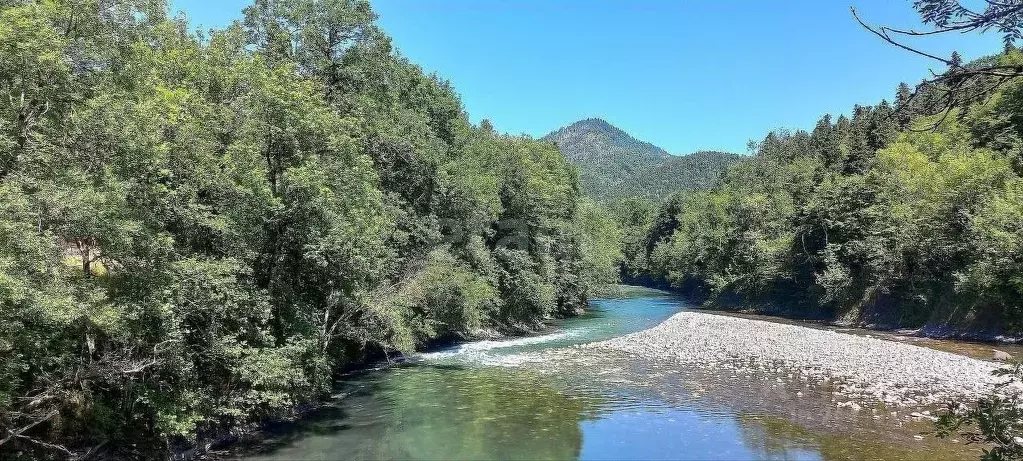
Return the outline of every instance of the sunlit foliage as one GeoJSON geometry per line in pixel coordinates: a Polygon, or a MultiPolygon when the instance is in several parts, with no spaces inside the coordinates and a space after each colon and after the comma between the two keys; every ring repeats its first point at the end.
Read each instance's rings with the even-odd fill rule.
{"type": "Polygon", "coordinates": [[[490,125],[472,126],[450,84],[426,73],[394,51],[366,1],[259,0],[245,10],[243,22],[202,35],[190,34],[184,18],[169,18],[162,0],[13,0],[0,2],[0,317],[0,457],[32,459],[102,454],[116,458],[158,458],[221,438],[228,430],[286,416],[327,394],[339,372],[369,358],[396,356],[438,339],[528,331],[551,317],[580,311],[595,287],[616,281],[617,229],[580,195],[576,174],[552,144],[497,134],[490,125]]]}

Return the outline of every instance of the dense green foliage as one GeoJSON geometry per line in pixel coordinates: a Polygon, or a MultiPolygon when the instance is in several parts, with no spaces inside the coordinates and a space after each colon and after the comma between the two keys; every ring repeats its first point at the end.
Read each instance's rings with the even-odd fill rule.
{"type": "Polygon", "coordinates": [[[285,416],[328,392],[335,373],[374,355],[409,351],[436,338],[520,331],[551,317],[580,311],[595,285],[614,281],[618,254],[616,225],[581,199],[576,173],[551,143],[496,134],[489,125],[471,126],[451,86],[403,59],[377,27],[367,2],[352,0],[258,0],[246,10],[244,22],[202,37],[189,34],[183,18],[169,18],[162,0],[4,0],[0,10],[0,317],[0,457],[66,457],[94,450],[120,458],[151,458],[216,437],[227,429],[285,416]]]}
{"type": "Polygon", "coordinates": [[[659,201],[675,192],[708,188],[716,183],[722,172],[731,164],[740,160],[740,156],[721,152],[703,151],[680,156],[674,156],[651,144],[637,140],[620,129],[601,119],[586,119],[560,129],[543,138],[555,142],[570,162],[578,168],[583,191],[589,196],[603,202],[608,202],[631,197],[641,197],[659,201]]]}
{"type": "MultiPolygon", "coordinates": [[[[948,117],[928,114],[940,111],[940,89],[921,88],[912,104],[906,104],[908,87],[902,86],[897,97],[904,110],[896,112],[888,103],[855,107],[852,117],[822,118],[812,132],[772,132],[758,145],[755,157],[730,167],[720,185],[708,191],[678,194],[644,219],[622,220],[634,248],[625,250],[629,275],[645,275],[678,287],[701,283],[713,300],[726,301],[736,297],[790,313],[888,326],[928,326],[964,331],[1022,333],[1023,265],[1023,140],[1023,83],[1013,82],[985,102],[954,110],[948,117]],[[936,130],[913,131],[913,127],[929,127],[937,123],[936,130]]],[[[1006,65],[1023,62],[1019,52],[1012,49],[996,58],[1006,65]]]]}

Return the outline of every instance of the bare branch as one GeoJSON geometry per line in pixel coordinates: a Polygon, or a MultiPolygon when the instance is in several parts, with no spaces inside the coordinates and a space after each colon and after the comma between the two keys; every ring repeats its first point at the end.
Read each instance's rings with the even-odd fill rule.
{"type": "Polygon", "coordinates": [[[59,413],[58,411],[54,410],[43,417],[19,429],[12,431],[8,429],[10,435],[0,440],[0,447],[15,437],[16,438],[21,437],[22,434],[36,426],[51,419],[59,413]]]}
{"type": "Polygon", "coordinates": [[[32,443],[51,450],[58,451],[66,455],[71,458],[75,458],[75,453],[69,450],[65,447],[60,445],[44,442],[40,440],[22,435],[17,435],[16,438],[32,443]]]}
{"type": "Polygon", "coordinates": [[[942,62],[950,66],[954,66],[952,61],[915,49],[894,40],[885,32],[886,28],[885,27],[875,28],[868,25],[859,17],[854,7],[850,8],[852,14],[858,23],[866,29],[889,43],[907,51],[942,62]]]}
{"type": "Polygon", "coordinates": [[[919,0],[914,3],[924,22],[936,26],[934,31],[921,31],[883,26],[871,26],[862,20],[855,8],[850,8],[853,17],[863,28],[895,47],[944,64],[948,69],[940,74],[931,70],[931,78],[925,80],[895,109],[897,113],[905,111],[910,104],[917,100],[922,89],[940,95],[941,109],[931,107],[932,115],[941,115],[927,130],[934,130],[951,114],[954,107],[985,99],[1006,83],[1023,76],[1023,65],[999,63],[963,64],[955,53],[951,58],[945,58],[902,42],[897,37],[915,37],[936,35],[953,32],[961,33],[982,32],[995,28],[1005,35],[1006,44],[1019,35],[1023,14],[1023,1],[987,1],[987,7],[981,12],[965,7],[960,2],[919,0]]]}

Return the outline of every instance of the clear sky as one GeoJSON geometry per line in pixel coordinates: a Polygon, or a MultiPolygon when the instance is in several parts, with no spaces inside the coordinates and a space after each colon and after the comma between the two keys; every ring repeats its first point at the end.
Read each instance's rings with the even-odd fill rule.
{"type": "MultiPolygon", "coordinates": [[[[473,121],[489,118],[500,131],[540,136],[582,118],[601,117],[643,140],[678,154],[707,149],[744,152],[747,140],[762,138],[771,128],[810,129],[822,113],[849,113],[854,104],[874,104],[884,97],[891,101],[899,81],[916,82],[929,75],[928,69],[942,70],[939,64],[894,48],[858,26],[848,8],[854,5],[866,22],[920,29],[919,19],[908,0],[810,0],[788,1],[706,0],[685,1],[603,0],[374,0],[380,26],[393,38],[396,47],[413,61],[453,83],[473,121]]],[[[184,11],[197,28],[221,27],[236,19],[249,0],[172,0],[173,9],[184,11]]],[[[929,37],[914,42],[942,56],[956,50],[967,60],[1002,50],[996,34],[929,37]]]]}

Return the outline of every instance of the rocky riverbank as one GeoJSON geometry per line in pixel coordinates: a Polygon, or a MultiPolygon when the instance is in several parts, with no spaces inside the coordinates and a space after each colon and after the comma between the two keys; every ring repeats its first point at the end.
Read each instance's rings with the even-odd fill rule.
{"type": "Polygon", "coordinates": [[[780,381],[802,381],[810,385],[826,385],[835,389],[839,405],[855,410],[870,401],[890,407],[912,407],[942,404],[952,399],[971,399],[990,392],[997,381],[991,374],[996,364],[945,352],[884,340],[811,328],[690,311],[678,313],[656,327],[613,339],[577,346],[583,350],[626,353],[656,360],[668,360],[680,365],[738,370],[772,371],[780,381]]]}

